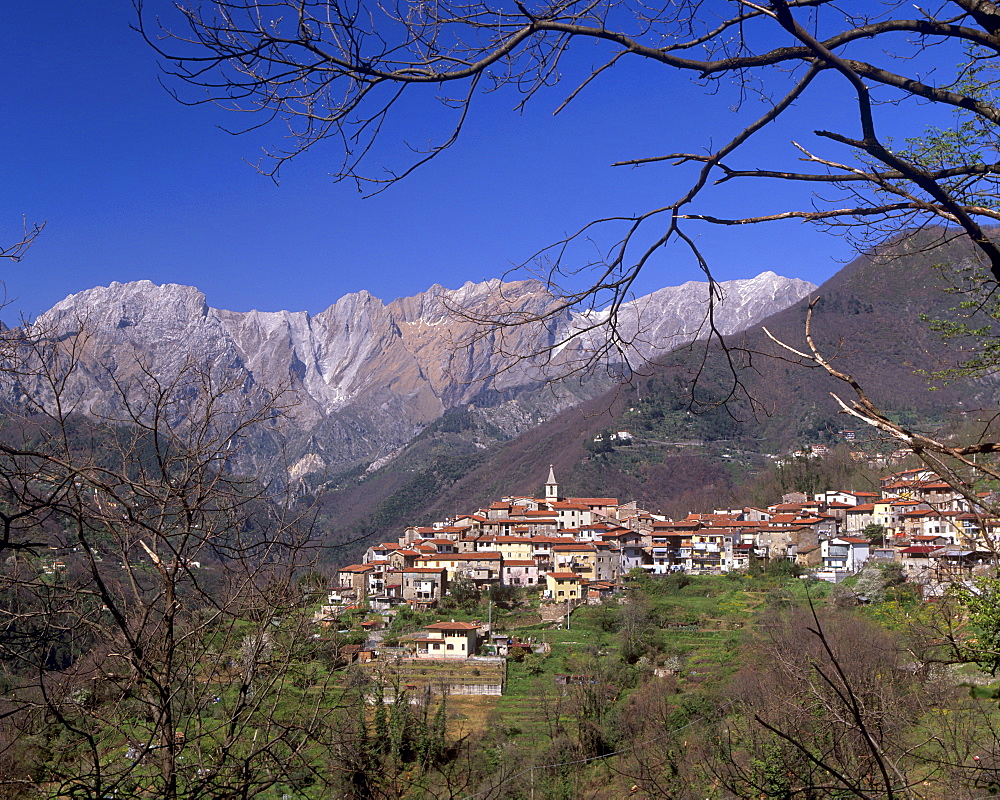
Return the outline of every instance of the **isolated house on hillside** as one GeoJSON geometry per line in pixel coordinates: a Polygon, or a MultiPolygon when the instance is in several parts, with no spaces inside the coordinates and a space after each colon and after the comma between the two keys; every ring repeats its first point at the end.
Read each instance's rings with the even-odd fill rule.
{"type": "Polygon", "coordinates": [[[434,623],[423,628],[424,633],[411,640],[416,644],[416,657],[434,659],[464,659],[476,654],[478,647],[478,633],[480,624],[450,621],[434,623]]]}

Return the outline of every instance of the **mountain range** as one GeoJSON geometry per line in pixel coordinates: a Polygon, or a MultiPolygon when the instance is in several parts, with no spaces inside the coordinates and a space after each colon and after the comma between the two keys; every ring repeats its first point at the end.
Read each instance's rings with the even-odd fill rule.
{"type": "MultiPolygon", "coordinates": [[[[193,365],[216,383],[237,387],[229,402],[238,405],[248,392],[264,392],[288,408],[286,418],[248,449],[239,468],[280,481],[381,467],[425,429],[449,411],[469,408],[493,433],[480,447],[517,435],[609,389],[609,378],[598,374],[560,381],[563,372],[602,348],[600,321],[607,312],[557,311],[560,300],[538,281],[506,282],[492,280],[451,290],[435,285],[422,294],[385,303],[365,291],[346,295],[316,316],[301,312],[235,312],[210,308],[204,294],[194,287],[140,281],[90,289],[66,298],[36,320],[34,331],[53,341],[74,337],[76,363],[63,389],[79,412],[111,419],[123,418],[122,386],[147,371],[163,381],[193,365]],[[511,316],[544,320],[538,324],[482,329],[481,319],[511,316]]],[[[644,362],[704,336],[709,293],[708,283],[691,282],[630,301],[620,311],[616,336],[635,362],[644,362]]],[[[815,288],[811,283],[766,272],[752,279],[719,283],[713,314],[716,331],[735,333],[802,298],[815,288]]],[[[43,379],[25,375],[18,390],[35,397],[44,395],[43,379]]]]}

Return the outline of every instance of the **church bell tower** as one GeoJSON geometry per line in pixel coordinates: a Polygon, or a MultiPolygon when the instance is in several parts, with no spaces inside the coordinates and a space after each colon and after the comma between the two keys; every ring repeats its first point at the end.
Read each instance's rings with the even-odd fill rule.
{"type": "Polygon", "coordinates": [[[550,471],[545,486],[545,500],[548,502],[553,502],[558,500],[559,496],[559,488],[554,475],[553,465],[550,465],[550,471]]]}

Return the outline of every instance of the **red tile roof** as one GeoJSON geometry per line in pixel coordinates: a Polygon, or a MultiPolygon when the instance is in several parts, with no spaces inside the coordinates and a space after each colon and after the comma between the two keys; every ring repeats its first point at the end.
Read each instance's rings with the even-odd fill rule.
{"type": "Polygon", "coordinates": [[[473,623],[457,622],[452,621],[450,622],[440,622],[425,626],[424,630],[451,631],[472,631],[480,629],[481,625],[473,623]]]}

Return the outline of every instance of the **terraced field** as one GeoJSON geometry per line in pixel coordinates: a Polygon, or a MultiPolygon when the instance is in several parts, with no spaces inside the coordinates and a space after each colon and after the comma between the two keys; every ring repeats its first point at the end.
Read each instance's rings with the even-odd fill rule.
{"type": "Polygon", "coordinates": [[[419,690],[430,686],[432,691],[437,691],[440,686],[445,685],[453,687],[461,686],[492,685],[504,686],[506,677],[506,665],[501,661],[452,661],[406,660],[390,668],[402,685],[411,686],[419,690]]]}

